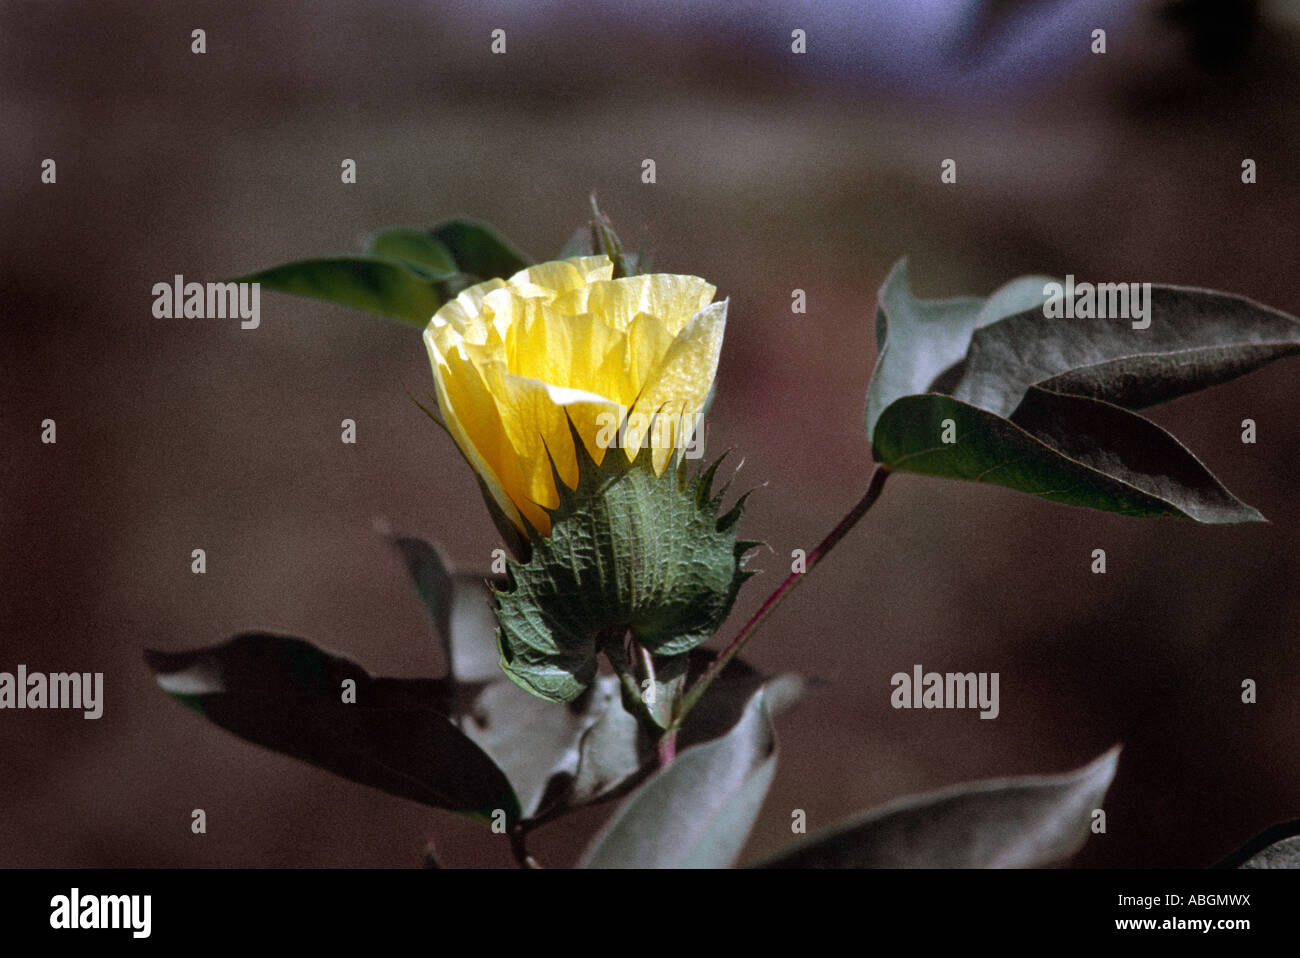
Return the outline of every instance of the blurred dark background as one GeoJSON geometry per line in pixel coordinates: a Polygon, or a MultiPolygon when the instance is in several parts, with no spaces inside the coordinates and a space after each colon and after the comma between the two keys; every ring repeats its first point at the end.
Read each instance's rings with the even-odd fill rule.
{"type": "MultiPolygon", "coordinates": [[[[921,295],[983,294],[1023,272],[1214,286],[1300,314],[1300,19],[1289,3],[1123,2],[630,3],[472,2],[72,3],[0,1],[0,290],[5,338],[0,370],[0,669],[104,671],[106,713],[0,713],[0,864],[15,866],[414,865],[431,836],[449,865],[508,865],[507,847],[464,820],[369,790],[242,742],[178,706],[155,687],[140,650],[208,646],[246,628],[284,631],[348,654],[382,675],[430,675],[440,668],[422,609],[373,521],[439,541],[456,561],[481,568],[497,540],[468,469],[407,396],[432,389],[424,348],[412,328],[337,307],[265,292],[257,331],[230,320],[154,319],[151,286],[178,274],[203,282],[306,256],[353,252],[372,229],[469,215],[493,223],[535,258],[550,258],[584,219],[593,188],[626,241],[650,250],[657,270],[701,274],[732,299],[710,441],[744,459],[738,486],[759,484],[742,531],[770,542],[726,636],[860,495],[871,462],[861,418],[874,352],[874,294],[892,262],[907,254],[921,295]],[[190,809],[205,808],[209,834],[190,834],[190,809]],[[357,420],[358,445],[339,443],[342,418],[357,420]],[[807,290],[808,315],[791,315],[791,289],[807,290]],[[942,159],[957,159],[958,184],[940,184],[942,159]],[[190,550],[207,550],[208,574],[190,573],[190,550]],[[57,185],[39,182],[43,158],[57,159],[57,185]],[[488,52],[493,28],[507,30],[507,54],[488,52]],[[57,445],[39,443],[44,418],[57,420],[57,445]],[[357,160],[357,184],[340,183],[342,159],[357,160]],[[792,29],[807,30],[808,53],[791,54],[792,29]],[[1258,184],[1242,185],[1242,159],[1257,161],[1258,184]],[[1092,29],[1106,29],[1107,53],[1090,53],[1092,29]],[[190,53],[192,29],[206,30],[207,53],[190,53]],[[657,184],[640,182],[645,157],[657,161],[657,184]]],[[[757,666],[820,675],[828,684],[778,721],[784,754],[748,857],[788,842],[791,808],[805,808],[811,829],[903,794],[975,778],[1071,769],[1124,742],[1107,825],[1076,861],[1085,866],[1204,866],[1275,821],[1300,815],[1300,654],[1297,650],[1300,450],[1293,359],[1153,412],[1271,524],[1237,528],[1127,519],[1054,505],[998,488],[896,476],[873,513],[774,618],[748,651],[757,666]],[[918,662],[928,669],[1001,672],[1001,715],[892,710],[889,676],[918,662]],[[1109,573],[1089,573],[1091,549],[1107,549],[1109,573]],[[1257,680],[1259,704],[1240,703],[1241,679],[1257,680]],[[1239,442],[1244,417],[1258,421],[1258,445],[1239,442]]],[[[547,863],[569,863],[609,807],[544,828],[535,851],[547,863]]]]}

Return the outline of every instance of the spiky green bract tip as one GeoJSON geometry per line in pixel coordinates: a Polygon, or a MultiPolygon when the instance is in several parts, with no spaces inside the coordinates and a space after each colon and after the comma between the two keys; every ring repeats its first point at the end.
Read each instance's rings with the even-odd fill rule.
{"type": "Polygon", "coordinates": [[[509,588],[494,593],[501,667],[518,684],[543,699],[568,702],[577,698],[594,679],[601,642],[629,633],[655,656],[675,656],[689,651],[711,637],[728,615],[741,584],[753,573],[745,568],[745,554],[756,543],[737,539],[736,532],[743,509],[743,498],[724,514],[719,513],[725,488],[715,494],[712,487],[720,460],[690,476],[685,458],[656,477],[649,449],[642,449],[632,464],[621,449],[609,449],[598,467],[575,434],[579,468],[577,487],[571,489],[556,477],[560,503],[548,511],[552,524],[549,537],[530,534],[532,553],[526,562],[509,561],[509,588]]]}

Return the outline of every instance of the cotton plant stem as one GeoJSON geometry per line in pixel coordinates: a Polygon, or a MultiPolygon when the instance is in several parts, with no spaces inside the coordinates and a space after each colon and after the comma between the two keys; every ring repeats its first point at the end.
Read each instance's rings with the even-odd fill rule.
{"type": "Polygon", "coordinates": [[[655,744],[657,763],[661,768],[669,764],[676,755],[676,727],[663,728],[656,721],[645,698],[643,682],[650,681],[652,688],[657,689],[655,664],[653,654],[633,638],[630,643],[631,659],[626,653],[622,645],[623,636],[616,633],[609,633],[601,640],[606,656],[617,673],[622,686],[624,703],[632,702],[632,712],[643,730],[655,744]],[[639,668],[639,674],[633,664],[633,659],[639,668]]]}
{"type": "Polygon", "coordinates": [[[674,734],[709,686],[752,636],[775,608],[816,565],[853,527],[867,512],[879,497],[890,471],[887,467],[877,464],[870,477],[867,490],[861,499],[807,556],[804,572],[791,572],[745,624],[685,696],[667,733],[674,734]]]}
{"type": "MultiPolygon", "coordinates": [[[[676,755],[676,728],[671,726],[666,729],[661,728],[652,714],[653,710],[644,697],[643,691],[645,682],[651,683],[650,687],[657,695],[658,689],[654,655],[634,638],[631,643],[632,653],[639,666],[639,676],[628,666],[619,669],[619,663],[615,663],[625,688],[640,705],[637,716],[643,728],[655,743],[657,763],[660,768],[670,764],[676,755]]],[[[679,702],[673,702],[674,711],[679,702]]]]}
{"type": "Polygon", "coordinates": [[[677,726],[673,725],[664,731],[657,743],[657,755],[659,767],[664,767],[671,763],[676,755],[676,746],[677,726]]]}
{"type": "MultiPolygon", "coordinates": [[[[603,634],[598,641],[620,681],[624,705],[653,740],[658,740],[660,727],[656,722],[644,698],[642,685],[636,674],[632,662],[622,644],[627,633],[616,630],[603,634]]],[[[654,676],[653,661],[649,652],[633,639],[631,652],[648,672],[648,677],[653,681],[654,676]]]]}
{"type": "MultiPolygon", "coordinates": [[[[645,727],[655,739],[656,755],[659,767],[663,768],[672,762],[676,754],[676,728],[672,727],[660,731],[652,717],[645,727]]],[[[653,655],[643,646],[633,640],[633,647],[640,664],[642,677],[652,683],[656,683],[656,674],[653,655]]],[[[650,715],[650,710],[647,705],[646,714],[650,715]]],[[[657,690],[657,684],[651,686],[657,690]]],[[[639,700],[644,704],[644,697],[639,700]]]]}

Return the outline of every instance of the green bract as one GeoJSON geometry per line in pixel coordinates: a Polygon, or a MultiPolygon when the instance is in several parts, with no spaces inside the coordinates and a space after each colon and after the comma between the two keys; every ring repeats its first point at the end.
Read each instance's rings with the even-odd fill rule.
{"type": "Polygon", "coordinates": [[[623,455],[608,455],[598,467],[575,432],[579,469],[578,487],[570,489],[556,476],[560,504],[548,512],[553,523],[549,536],[529,535],[533,548],[527,562],[509,562],[509,589],[495,592],[501,666],[513,680],[537,696],[554,701],[572,701],[590,685],[596,673],[598,653],[606,642],[621,642],[628,633],[653,655],[676,656],[704,643],[725,620],[742,582],[753,573],[744,568],[744,553],[758,544],[735,537],[744,499],[719,516],[724,489],[714,496],[711,488],[720,459],[690,479],[685,458],[656,478],[650,454],[642,453],[630,464],[623,455]]]}

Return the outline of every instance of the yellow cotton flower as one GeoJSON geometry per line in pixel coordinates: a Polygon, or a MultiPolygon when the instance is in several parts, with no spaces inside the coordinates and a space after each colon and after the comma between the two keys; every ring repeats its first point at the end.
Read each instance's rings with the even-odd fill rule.
{"type": "Polygon", "coordinates": [[[569,424],[570,419],[595,463],[602,463],[614,423],[629,423],[620,445],[634,462],[653,416],[659,416],[649,449],[656,474],[661,474],[703,407],[714,382],[725,326],[727,301],[712,303],[716,287],[695,276],[653,274],[611,279],[614,264],[603,254],[544,263],[520,271],[507,280],[493,279],[469,288],[438,310],[425,331],[440,407],[450,433],[505,517],[526,536],[525,520],[544,536],[551,530],[546,510],[560,504],[550,462],[570,489],[578,484],[578,465],[569,424]]]}

